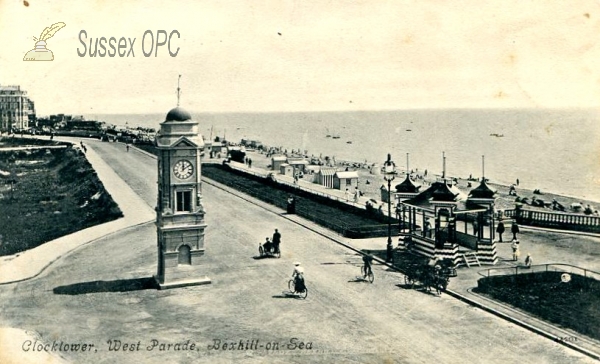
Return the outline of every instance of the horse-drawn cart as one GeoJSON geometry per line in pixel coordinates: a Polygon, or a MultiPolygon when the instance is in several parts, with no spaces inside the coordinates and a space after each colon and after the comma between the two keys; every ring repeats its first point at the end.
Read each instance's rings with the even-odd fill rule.
{"type": "Polygon", "coordinates": [[[409,260],[404,264],[405,284],[411,288],[414,288],[416,283],[420,282],[421,286],[429,291],[433,288],[439,296],[447,287],[451,276],[455,278],[457,274],[450,260],[435,260],[414,256],[409,260]]]}

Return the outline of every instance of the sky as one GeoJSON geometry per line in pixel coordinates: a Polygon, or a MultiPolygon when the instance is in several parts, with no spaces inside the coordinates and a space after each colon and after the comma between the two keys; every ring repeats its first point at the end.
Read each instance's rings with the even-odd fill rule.
{"type": "Polygon", "coordinates": [[[352,111],[428,108],[542,108],[599,107],[600,100],[600,1],[592,1],[401,1],[381,0],[359,1],[291,0],[243,1],[89,1],[67,2],[31,0],[0,0],[0,85],[20,85],[36,103],[37,114],[162,113],[177,105],[177,76],[181,75],[181,106],[195,112],[352,111]],[[132,57],[90,57],[89,49],[99,37],[135,39],[132,57]],[[35,46],[35,40],[45,28],[58,22],[67,24],[46,41],[55,58],[52,62],[23,61],[24,55],[35,46]],[[146,58],[143,52],[153,50],[150,34],[156,39],[159,30],[180,32],[171,36],[171,51],[179,53],[172,58],[166,44],[146,58]],[[81,32],[87,32],[85,56],[81,32]]]}

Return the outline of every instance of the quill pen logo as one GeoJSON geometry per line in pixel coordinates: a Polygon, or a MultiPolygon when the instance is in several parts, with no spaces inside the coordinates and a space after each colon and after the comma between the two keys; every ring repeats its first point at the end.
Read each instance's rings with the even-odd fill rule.
{"type": "Polygon", "coordinates": [[[66,24],[62,22],[58,22],[48,27],[43,30],[39,38],[39,41],[36,37],[32,38],[36,41],[35,48],[26,53],[22,61],[53,61],[54,57],[52,51],[46,48],[47,43],[46,41],[53,36],[59,30],[66,26],[66,24]]]}

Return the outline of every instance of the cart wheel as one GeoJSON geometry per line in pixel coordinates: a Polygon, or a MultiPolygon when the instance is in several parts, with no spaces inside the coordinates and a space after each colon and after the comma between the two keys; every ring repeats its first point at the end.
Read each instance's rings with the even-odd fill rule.
{"type": "Polygon", "coordinates": [[[260,244],[259,246],[259,255],[262,257],[264,254],[264,249],[260,244]]]}
{"type": "Polygon", "coordinates": [[[293,293],[295,293],[295,286],[294,281],[292,278],[288,283],[288,287],[290,292],[293,293]]]}
{"type": "Polygon", "coordinates": [[[306,299],[308,293],[308,289],[305,287],[304,291],[299,293],[299,297],[303,299],[306,299]]]}

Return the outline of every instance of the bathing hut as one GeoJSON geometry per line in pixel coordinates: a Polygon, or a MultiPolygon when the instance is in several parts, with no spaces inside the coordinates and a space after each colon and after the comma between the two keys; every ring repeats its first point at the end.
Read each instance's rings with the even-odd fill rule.
{"type": "Polygon", "coordinates": [[[289,176],[293,176],[294,174],[294,167],[289,164],[285,163],[284,163],[279,166],[279,168],[280,174],[289,176]]]}
{"type": "Polygon", "coordinates": [[[328,188],[334,188],[334,176],[336,172],[336,168],[330,167],[322,167],[319,171],[317,177],[318,184],[322,185],[328,188]]]}
{"type": "Polygon", "coordinates": [[[279,171],[282,164],[286,163],[287,157],[283,156],[273,156],[271,159],[271,166],[272,170],[277,171],[279,171]]]}
{"type": "Polygon", "coordinates": [[[333,180],[333,188],[343,191],[347,189],[350,191],[354,191],[358,186],[358,173],[355,171],[339,171],[334,173],[333,180]]]}
{"type": "Polygon", "coordinates": [[[287,163],[291,165],[295,170],[296,173],[304,173],[306,172],[306,168],[309,163],[308,161],[304,159],[292,158],[287,158],[287,163]]]}

